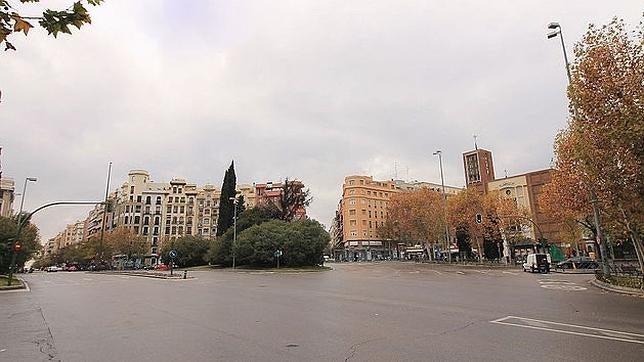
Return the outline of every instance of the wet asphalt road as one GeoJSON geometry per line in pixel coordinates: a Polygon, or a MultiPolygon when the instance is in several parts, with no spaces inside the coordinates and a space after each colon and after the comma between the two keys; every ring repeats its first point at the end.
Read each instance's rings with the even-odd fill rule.
{"type": "Polygon", "coordinates": [[[0,361],[363,361],[487,360],[566,361],[641,361],[644,354],[644,299],[606,293],[587,284],[592,275],[531,274],[508,270],[398,263],[332,264],[334,270],[325,272],[289,273],[215,271],[194,271],[192,280],[162,280],[125,276],[82,273],[36,273],[24,276],[31,288],[30,292],[0,293],[0,361]]]}

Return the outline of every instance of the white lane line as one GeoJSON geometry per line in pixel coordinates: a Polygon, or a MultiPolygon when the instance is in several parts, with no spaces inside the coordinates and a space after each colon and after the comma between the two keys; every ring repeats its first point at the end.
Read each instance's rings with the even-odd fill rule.
{"type": "Polygon", "coordinates": [[[488,272],[487,271],[475,270],[473,271],[483,274],[488,274],[488,272]]]}
{"type": "Polygon", "coordinates": [[[461,271],[457,271],[456,273],[462,275],[466,274],[465,273],[461,271]]]}
{"type": "Polygon", "coordinates": [[[434,270],[432,271],[438,275],[442,275],[442,273],[438,271],[434,270]]]}
{"type": "Polygon", "coordinates": [[[489,322],[490,323],[545,331],[582,336],[601,339],[611,340],[630,343],[644,344],[644,334],[619,331],[571,324],[511,316],[507,316],[489,322]],[[589,333],[562,329],[564,328],[575,329],[587,331],[589,333]],[[518,322],[508,321],[513,319],[518,320],[518,322]],[[520,324],[521,322],[527,324],[520,324]]]}
{"type": "Polygon", "coordinates": [[[587,290],[587,288],[585,287],[575,285],[559,284],[545,284],[539,286],[546,289],[561,290],[574,291],[578,291],[587,290]]]}
{"type": "Polygon", "coordinates": [[[506,271],[501,272],[505,274],[518,275],[517,273],[506,271]]]}

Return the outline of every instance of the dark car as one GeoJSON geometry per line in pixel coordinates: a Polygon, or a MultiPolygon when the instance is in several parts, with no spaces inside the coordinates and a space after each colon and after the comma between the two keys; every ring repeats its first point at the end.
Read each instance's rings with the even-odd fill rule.
{"type": "Polygon", "coordinates": [[[598,262],[589,257],[572,257],[560,262],[556,264],[555,268],[564,270],[567,269],[597,269],[599,266],[598,262]]]}

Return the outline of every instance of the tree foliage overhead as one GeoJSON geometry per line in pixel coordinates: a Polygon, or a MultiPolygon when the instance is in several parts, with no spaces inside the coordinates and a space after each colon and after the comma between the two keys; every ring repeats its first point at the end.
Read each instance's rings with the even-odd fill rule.
{"type": "MultiPolygon", "coordinates": [[[[16,5],[18,1],[23,4],[28,3],[36,3],[40,0],[20,0],[16,1],[6,0],[0,0],[0,46],[4,42],[5,50],[17,50],[9,40],[13,33],[22,32],[26,37],[36,22],[50,34],[56,37],[60,33],[71,34],[71,25],[79,29],[84,25],[91,23],[91,18],[87,9],[82,1],[75,1],[69,8],[62,10],[45,9],[40,16],[36,16],[26,15],[17,9],[16,5]]],[[[86,0],[85,3],[94,6],[98,5],[104,0],[86,0]]]]}
{"type": "Polygon", "coordinates": [[[590,212],[590,193],[596,194],[602,218],[602,227],[614,235],[627,233],[634,245],[644,271],[644,248],[641,237],[644,226],[644,37],[642,24],[636,32],[628,32],[622,20],[614,19],[608,24],[601,27],[591,25],[582,39],[575,47],[575,60],[572,66],[572,77],[568,92],[571,115],[567,128],[558,135],[555,144],[556,163],[553,179],[548,191],[549,204],[560,207],[562,216],[575,221],[596,233],[594,222],[588,216],[590,212]]]}
{"type": "Polygon", "coordinates": [[[225,173],[220,196],[218,220],[217,221],[217,229],[216,236],[221,236],[233,225],[234,217],[234,201],[230,199],[236,197],[236,177],[234,167],[234,160],[225,173]]]}

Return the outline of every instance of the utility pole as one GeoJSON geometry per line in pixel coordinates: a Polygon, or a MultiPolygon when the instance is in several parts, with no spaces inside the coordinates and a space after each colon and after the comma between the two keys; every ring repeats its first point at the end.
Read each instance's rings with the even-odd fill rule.
{"type": "Polygon", "coordinates": [[[235,269],[236,257],[236,235],[237,213],[237,209],[238,201],[237,197],[231,197],[230,200],[232,200],[234,205],[234,220],[233,218],[234,224],[233,235],[232,256],[232,268],[235,269]]]}

